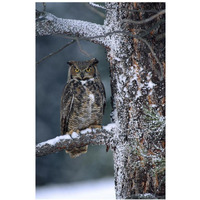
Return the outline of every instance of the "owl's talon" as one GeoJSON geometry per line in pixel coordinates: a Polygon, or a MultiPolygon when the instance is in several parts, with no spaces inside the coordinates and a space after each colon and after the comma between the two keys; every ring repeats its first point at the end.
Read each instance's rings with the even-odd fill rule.
{"type": "Polygon", "coordinates": [[[73,132],[77,132],[75,133],[80,134],[80,130],[75,130],[77,131],[72,130],[68,132],[65,133],[71,136],[73,132]]]}
{"type": "Polygon", "coordinates": [[[88,128],[92,130],[92,132],[96,132],[95,128],[96,129],[101,129],[103,127],[100,125],[90,125],[88,128]]]}
{"type": "Polygon", "coordinates": [[[90,125],[89,128],[92,129],[96,128],[97,129],[101,129],[103,127],[100,125],[90,125]]]}
{"type": "Polygon", "coordinates": [[[71,134],[75,131],[72,130],[68,132],[65,133],[71,136],[71,134]]]}

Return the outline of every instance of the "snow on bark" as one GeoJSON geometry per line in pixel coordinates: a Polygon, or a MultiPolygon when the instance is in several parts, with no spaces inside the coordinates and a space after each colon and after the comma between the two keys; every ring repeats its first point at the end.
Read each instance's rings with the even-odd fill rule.
{"type": "Polygon", "coordinates": [[[111,123],[105,126],[103,126],[103,129],[109,132],[111,132],[111,131],[116,129],[116,124],[115,123],[111,123]]]}
{"type": "Polygon", "coordinates": [[[74,131],[71,135],[71,137],[74,138],[72,139],[79,138],[79,134],[75,132],[74,131]]]}
{"type": "MultiPolygon", "coordinates": [[[[116,196],[116,198],[130,198],[143,193],[153,193],[160,190],[159,185],[163,184],[162,176],[162,172],[164,168],[164,160],[163,135],[165,124],[163,116],[151,108],[158,108],[160,103],[157,101],[156,92],[161,87],[157,83],[153,82],[152,68],[149,68],[148,58],[149,60],[149,55],[139,51],[139,47],[144,49],[147,48],[145,43],[135,38],[134,39],[125,34],[117,33],[105,39],[109,40],[110,45],[107,51],[107,56],[110,63],[111,79],[111,86],[113,102],[112,120],[116,125],[116,131],[113,137],[118,142],[111,145],[113,150],[116,196]]],[[[127,9],[134,9],[133,4],[127,3],[106,3],[107,15],[105,22],[107,32],[119,30],[122,32],[130,31],[128,27],[121,27],[120,21],[129,16],[128,12],[122,10],[122,8],[127,9]]]]}
{"type": "Polygon", "coordinates": [[[91,2],[88,3],[91,5],[91,6],[103,9],[104,9],[106,8],[98,4],[91,2]]]}
{"type": "Polygon", "coordinates": [[[79,134],[75,132],[73,132],[70,136],[69,134],[58,136],[57,137],[44,142],[42,142],[36,145],[36,156],[42,156],[57,152],[64,150],[69,150],[69,151],[76,147],[79,147],[84,146],[89,144],[98,145],[110,145],[112,138],[113,134],[115,131],[116,126],[112,123],[113,124],[109,124],[106,126],[102,127],[102,129],[92,129],[88,128],[84,130],[82,130],[79,134]]]}
{"type": "Polygon", "coordinates": [[[63,136],[58,136],[55,138],[48,140],[44,142],[39,143],[37,146],[39,147],[47,145],[51,145],[52,146],[57,144],[55,143],[63,142],[61,141],[66,140],[73,139],[69,136],[71,135],[61,135],[63,136]]]}
{"type": "MultiPolygon", "coordinates": [[[[112,148],[113,150],[115,186],[116,192],[116,198],[125,198],[130,197],[131,193],[131,189],[130,184],[127,180],[129,176],[129,170],[132,170],[129,165],[128,159],[130,155],[130,143],[126,140],[128,140],[127,117],[127,108],[128,104],[127,100],[130,91],[128,91],[126,86],[128,77],[127,74],[129,66],[129,58],[131,54],[131,43],[127,36],[123,34],[113,34],[110,38],[110,47],[107,54],[108,58],[110,62],[111,74],[111,82],[113,101],[113,106],[112,119],[116,124],[117,128],[114,137],[118,142],[113,144],[112,148]]],[[[107,3],[107,17],[105,23],[107,25],[107,29],[112,30],[119,30],[123,31],[120,23],[121,17],[118,12],[119,8],[119,3],[107,3]]]]}

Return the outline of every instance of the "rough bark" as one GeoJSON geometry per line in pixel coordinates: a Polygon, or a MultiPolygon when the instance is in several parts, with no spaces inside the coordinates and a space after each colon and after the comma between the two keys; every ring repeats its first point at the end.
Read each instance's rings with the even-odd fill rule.
{"type": "MultiPolygon", "coordinates": [[[[111,82],[113,105],[113,110],[112,117],[117,127],[116,132],[114,137],[120,137],[121,134],[127,136],[116,144],[113,144],[113,151],[115,176],[116,198],[139,198],[140,194],[150,193],[156,196],[163,196],[165,192],[164,157],[165,157],[164,142],[165,135],[164,130],[164,105],[165,101],[164,86],[164,78],[161,82],[159,78],[161,72],[146,44],[142,41],[127,35],[111,35],[112,45],[107,53],[109,63],[110,61],[111,82]],[[132,139],[129,139],[131,134],[132,139]]],[[[140,20],[151,16],[144,12],[134,13],[127,10],[139,9],[142,10],[151,6],[151,9],[156,9],[159,11],[163,8],[163,4],[121,3],[106,3],[107,10],[106,24],[110,29],[128,31],[134,34],[143,30],[148,30],[161,19],[156,19],[152,23],[143,25],[143,27],[128,24],[124,26],[120,23],[123,19],[140,20]]],[[[157,54],[162,63],[164,64],[164,40],[160,43],[160,47],[154,44],[156,37],[152,31],[152,35],[145,38],[152,46],[157,48],[157,54]]]]}
{"type": "Polygon", "coordinates": [[[165,72],[165,17],[164,15],[165,3],[106,3],[106,7],[107,13],[104,25],[100,25],[74,20],[66,20],[60,19],[45,13],[39,13],[36,25],[38,35],[49,35],[60,34],[69,36],[84,37],[93,42],[101,44],[105,46],[107,50],[107,58],[110,63],[110,67],[112,98],[113,109],[112,114],[112,119],[115,126],[115,130],[112,134],[108,134],[110,138],[105,138],[103,134],[98,135],[94,140],[95,135],[89,133],[83,137],[81,135],[79,143],[77,139],[73,142],[66,141],[63,147],[73,148],[73,145],[87,144],[91,143],[96,144],[101,144],[109,143],[113,152],[115,186],[117,199],[140,198],[163,198],[165,194],[165,72]],[[161,12],[155,17],[151,17],[155,14],[161,12]],[[133,23],[136,21],[140,21],[140,23],[133,23]]]}

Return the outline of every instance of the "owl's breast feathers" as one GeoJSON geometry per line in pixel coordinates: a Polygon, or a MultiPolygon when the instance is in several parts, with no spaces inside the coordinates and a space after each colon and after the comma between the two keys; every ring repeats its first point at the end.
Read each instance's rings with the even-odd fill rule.
{"type": "Polygon", "coordinates": [[[103,85],[101,81],[96,78],[91,78],[93,79],[77,81],[79,80],[73,80],[69,81],[65,87],[62,97],[61,102],[61,133],[64,134],[69,131],[74,130],[74,131],[84,129],[92,125],[101,125],[102,121],[103,114],[106,102],[105,90],[103,85]]]}

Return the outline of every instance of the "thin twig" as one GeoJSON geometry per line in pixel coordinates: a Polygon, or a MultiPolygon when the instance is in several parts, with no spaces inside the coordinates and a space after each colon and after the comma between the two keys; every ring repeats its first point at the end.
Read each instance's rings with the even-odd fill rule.
{"type": "Polygon", "coordinates": [[[83,50],[80,44],[80,42],[78,38],[76,38],[76,39],[80,52],[87,56],[87,57],[91,58],[91,57],[87,52],[83,50]]]}
{"type": "Polygon", "coordinates": [[[43,12],[46,12],[46,2],[43,2],[43,12]]]}
{"type": "Polygon", "coordinates": [[[143,9],[145,10],[141,9],[137,10],[138,9],[130,9],[124,8],[120,8],[121,10],[125,10],[131,12],[142,12],[153,13],[157,13],[158,11],[159,10],[149,9],[151,10],[147,10],[143,9]]]}
{"type": "Polygon", "coordinates": [[[139,36],[136,38],[144,42],[148,47],[154,57],[156,61],[159,65],[160,69],[160,73],[159,75],[157,71],[157,73],[159,80],[162,81],[164,77],[163,65],[161,64],[157,56],[156,55],[156,54],[151,46],[147,41],[147,40],[144,39],[139,36]]]}
{"type": "MultiPolygon", "coordinates": [[[[152,10],[154,9],[146,10],[145,9],[143,10],[139,9],[141,10],[134,9],[120,8],[118,9],[123,10],[124,10],[132,12],[143,12],[156,13],[159,11],[157,10],[152,10]]],[[[111,10],[116,9],[114,8],[110,7],[112,8],[107,8],[98,4],[97,4],[93,2],[89,2],[89,4],[93,7],[101,8],[102,9],[107,10],[111,10]]]]}
{"type": "Polygon", "coordinates": [[[150,22],[151,21],[159,16],[163,14],[165,14],[165,10],[163,10],[154,15],[146,19],[138,21],[136,21],[128,19],[123,19],[122,22],[123,24],[125,22],[134,24],[139,25],[150,22]]]}
{"type": "Polygon", "coordinates": [[[60,52],[67,47],[75,42],[77,40],[72,40],[72,41],[68,43],[56,51],[51,53],[48,55],[44,57],[36,63],[37,65],[41,63],[41,62],[54,55],[60,52]]]}
{"type": "Polygon", "coordinates": [[[90,5],[94,7],[100,8],[106,10],[106,7],[100,5],[92,2],[89,2],[90,5]]]}
{"type": "Polygon", "coordinates": [[[166,21],[163,19],[160,20],[151,27],[143,31],[143,30],[138,34],[140,35],[138,36],[143,37],[149,34],[151,31],[157,29],[155,28],[160,28],[158,27],[166,21]]]}
{"type": "MultiPolygon", "coordinates": [[[[105,47],[109,47],[109,40],[102,40],[104,41],[99,40],[95,40],[95,39],[100,38],[104,38],[111,35],[116,34],[125,34],[131,37],[140,39],[141,41],[145,42],[152,53],[152,54],[155,58],[160,67],[161,76],[160,79],[163,79],[163,72],[162,65],[159,61],[156,55],[148,42],[141,37],[137,35],[133,35],[133,34],[129,32],[123,31],[119,30],[121,31],[114,31],[105,33],[101,35],[94,36],[88,37],[81,37],[79,34],[79,40],[91,40],[95,43],[102,43],[105,47]]],[[[60,49],[58,51],[51,54],[47,56],[47,58],[59,52],[67,46],[74,42],[70,42],[72,43],[66,45],[60,49]]],[[[155,18],[155,14],[154,16],[152,16],[152,17],[142,21],[139,22],[142,22],[152,20],[152,18],[155,18]]],[[[157,16],[166,11],[164,10],[156,14],[157,16]]],[[[77,41],[77,36],[74,36],[73,39],[77,41]]],[[[57,18],[53,15],[50,15],[51,17],[56,19],[57,18]]],[[[45,59],[46,59],[46,57],[37,63],[38,64],[45,59]]],[[[101,29],[103,29],[103,26],[98,27],[101,29]]],[[[58,33],[55,35],[59,35],[58,33]]],[[[44,35],[44,32],[43,34],[40,35],[44,35]]],[[[105,31],[105,30],[106,29],[102,30],[105,31]]],[[[91,31],[93,31],[92,29],[91,31]]]]}
{"type": "Polygon", "coordinates": [[[86,3],[87,8],[99,15],[100,17],[105,18],[105,14],[102,12],[96,9],[95,7],[91,6],[91,4],[86,3]]]}

